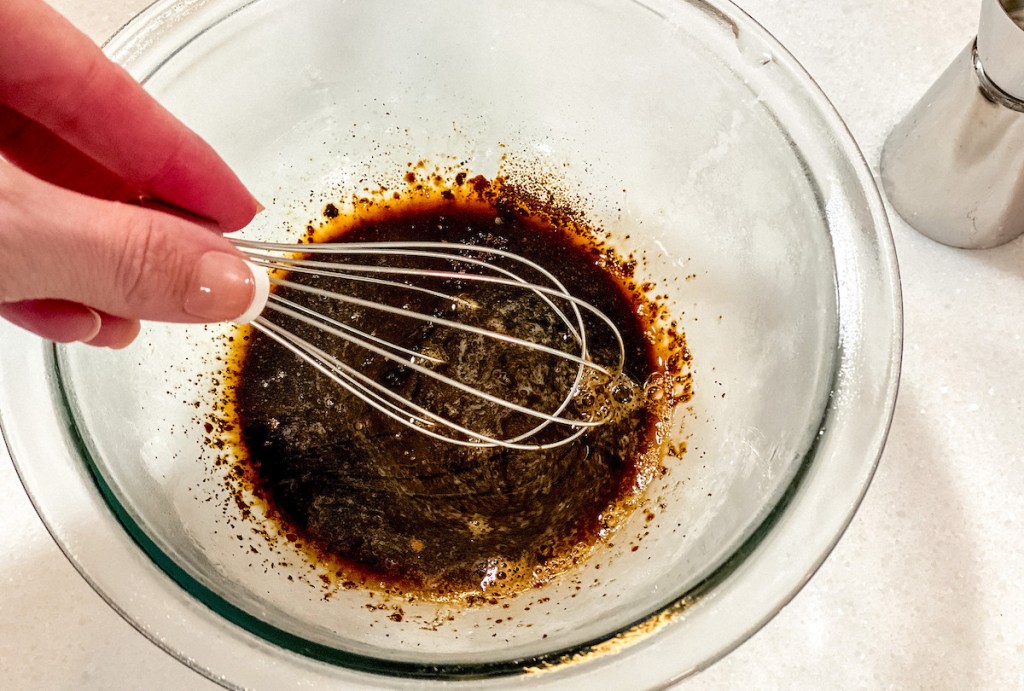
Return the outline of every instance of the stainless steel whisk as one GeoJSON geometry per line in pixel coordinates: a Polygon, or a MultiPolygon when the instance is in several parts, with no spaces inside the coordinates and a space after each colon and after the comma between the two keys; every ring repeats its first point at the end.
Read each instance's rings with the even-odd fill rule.
{"type": "Polygon", "coordinates": [[[536,450],[556,447],[569,443],[610,418],[608,405],[572,405],[582,397],[595,397],[584,390],[596,381],[598,390],[622,382],[625,351],[622,336],[611,319],[589,303],[570,294],[555,276],[533,261],[504,250],[473,245],[441,242],[407,242],[286,244],[235,240],[235,244],[258,270],[253,272],[261,283],[255,309],[240,318],[302,359],[353,395],[400,424],[435,439],[463,446],[536,450]],[[553,410],[541,410],[481,390],[482,382],[457,380],[433,369],[445,362],[438,354],[409,349],[276,294],[271,285],[377,312],[384,318],[409,318],[437,327],[448,328],[494,340],[513,348],[524,348],[562,359],[576,369],[572,381],[553,410]],[[491,305],[471,304],[465,297],[438,289],[437,282],[447,280],[500,286],[502,290],[532,293],[567,331],[571,352],[510,333],[359,297],[359,286],[376,285],[430,296],[475,310],[491,310],[491,305]],[[512,415],[531,419],[530,429],[503,437],[465,425],[465,421],[426,408],[363,373],[352,363],[343,361],[270,319],[274,312],[354,344],[393,363],[412,370],[458,392],[464,404],[476,399],[512,415]],[[606,366],[593,361],[583,313],[592,313],[609,331],[619,351],[606,366]],[[336,292],[290,280],[287,275],[299,273],[350,281],[352,292],[336,292]],[[402,266],[410,260],[436,268],[402,266]],[[559,434],[546,433],[542,442],[535,437],[551,427],[559,434]],[[336,261],[318,260],[315,255],[332,255],[336,261]]]}

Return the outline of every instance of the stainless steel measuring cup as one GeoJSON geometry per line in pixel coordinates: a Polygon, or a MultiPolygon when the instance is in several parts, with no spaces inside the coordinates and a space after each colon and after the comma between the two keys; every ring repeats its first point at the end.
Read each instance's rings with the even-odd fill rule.
{"type": "Polygon", "coordinates": [[[983,0],[978,35],[972,40],[916,105],[890,133],[881,156],[881,179],[889,199],[899,214],[919,232],[942,243],[963,248],[987,248],[1003,244],[1024,233],[1024,27],[1024,0],[983,0]]]}

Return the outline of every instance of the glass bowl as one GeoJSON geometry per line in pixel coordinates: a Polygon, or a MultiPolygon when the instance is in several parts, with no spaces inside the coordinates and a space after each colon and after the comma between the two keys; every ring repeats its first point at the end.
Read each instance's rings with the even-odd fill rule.
{"type": "Polygon", "coordinates": [[[159,0],[121,30],[105,49],[177,115],[211,142],[269,208],[242,236],[288,240],[328,203],[395,182],[412,162],[458,166],[489,177],[526,170],[554,171],[559,194],[575,199],[620,253],[640,256],[639,278],[657,283],[684,329],[693,355],[694,399],[673,424],[672,441],[689,447],[646,491],[653,516],[637,511],[591,559],[535,593],[469,608],[401,602],[403,621],[393,623],[356,588],[325,599],[297,577],[301,556],[284,552],[275,568],[261,568],[222,500],[201,417],[229,327],[148,326],[139,342],[125,352],[45,345],[22,333],[7,333],[0,347],[0,407],[3,431],[17,469],[42,519],[80,573],[130,623],[185,664],[226,686],[282,688],[321,684],[396,687],[455,680],[496,687],[565,683],[638,687],[661,685],[709,665],[745,640],[795,595],[837,542],[867,488],[886,436],[898,382],[901,324],[897,268],[887,222],[870,174],[837,114],[789,54],[751,19],[725,0],[525,0],[511,4],[445,0],[159,0]]]}

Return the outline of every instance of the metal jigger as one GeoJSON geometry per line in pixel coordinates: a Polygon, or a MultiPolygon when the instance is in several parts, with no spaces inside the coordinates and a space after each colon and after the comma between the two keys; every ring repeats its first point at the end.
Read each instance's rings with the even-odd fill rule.
{"type": "Polygon", "coordinates": [[[987,248],[1001,245],[1024,233],[1024,27],[1024,0],[983,0],[978,35],[955,60],[888,137],[881,158],[881,179],[889,199],[900,215],[919,232],[942,243],[961,248],[987,248]]]}

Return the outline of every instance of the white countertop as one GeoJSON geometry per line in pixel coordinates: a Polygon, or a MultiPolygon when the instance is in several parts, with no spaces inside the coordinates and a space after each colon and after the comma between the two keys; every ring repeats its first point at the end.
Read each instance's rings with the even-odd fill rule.
{"type": "MultiPolygon", "coordinates": [[[[891,213],[902,273],[905,307],[905,348],[902,384],[887,448],[865,501],[837,549],[796,599],[750,641],[706,672],[682,684],[685,689],[779,688],[1024,689],[1024,368],[1024,237],[995,250],[969,252],[950,249],[923,238],[891,213]]],[[[213,685],[156,648],[108,608],[66,561],[36,516],[4,452],[0,451],[0,686],[9,689],[214,689],[213,685]]],[[[948,0],[944,3],[908,3],[883,0],[743,0],[740,4],[780,39],[816,79],[847,122],[874,171],[886,133],[976,32],[979,0],[948,0]]],[[[100,41],[147,4],[148,0],[50,0],[82,29],[100,41]]]]}

